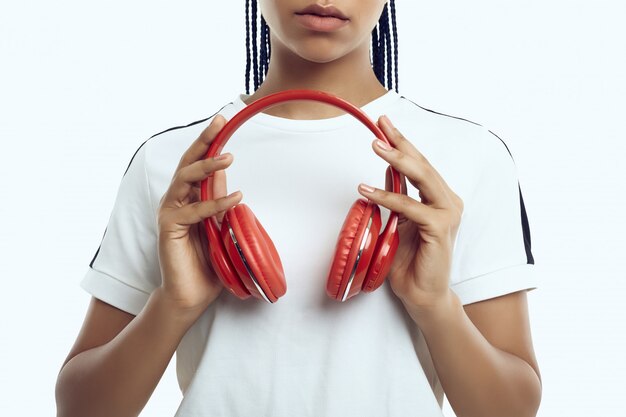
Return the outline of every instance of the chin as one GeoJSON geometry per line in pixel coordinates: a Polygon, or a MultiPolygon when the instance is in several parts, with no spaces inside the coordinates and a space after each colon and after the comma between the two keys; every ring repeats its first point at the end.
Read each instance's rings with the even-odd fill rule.
{"type": "Polygon", "coordinates": [[[319,55],[311,54],[313,55],[303,54],[298,54],[299,57],[303,59],[312,62],[322,64],[331,62],[336,60],[342,56],[330,56],[327,54],[319,55]]]}
{"type": "Polygon", "coordinates": [[[311,41],[304,45],[300,45],[295,48],[290,48],[292,53],[293,53],[305,60],[317,63],[326,63],[334,61],[342,57],[348,53],[337,45],[329,45],[330,41],[311,41]]]}

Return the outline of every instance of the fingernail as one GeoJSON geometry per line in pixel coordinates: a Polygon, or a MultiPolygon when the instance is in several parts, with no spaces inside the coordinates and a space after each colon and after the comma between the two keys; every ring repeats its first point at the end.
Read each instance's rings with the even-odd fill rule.
{"type": "Polygon", "coordinates": [[[379,139],[377,139],[375,143],[381,149],[385,151],[388,151],[392,149],[388,144],[379,139]]]}
{"type": "Polygon", "coordinates": [[[376,189],[368,185],[361,183],[359,186],[360,189],[365,192],[370,193],[374,192],[375,190],[376,189]]]}
{"type": "Polygon", "coordinates": [[[226,159],[229,154],[230,153],[225,153],[214,157],[213,159],[216,160],[221,160],[226,159]]]}
{"type": "Polygon", "coordinates": [[[394,128],[394,127],[390,120],[387,116],[388,115],[383,115],[382,118],[384,122],[390,129],[394,128]]]}

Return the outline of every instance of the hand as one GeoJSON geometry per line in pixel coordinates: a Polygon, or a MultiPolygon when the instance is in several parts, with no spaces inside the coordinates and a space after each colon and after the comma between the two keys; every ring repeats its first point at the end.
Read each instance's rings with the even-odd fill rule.
{"type": "Polygon", "coordinates": [[[224,170],[233,162],[233,156],[228,153],[222,154],[223,159],[204,158],[211,142],[223,127],[226,122],[222,115],[217,114],[209,125],[184,153],[174,174],[170,186],[161,199],[158,214],[158,245],[160,266],[163,279],[162,288],[166,297],[182,311],[201,314],[223,289],[223,285],[213,269],[209,260],[208,243],[203,222],[206,217],[215,216],[221,224],[225,210],[239,203],[243,195],[239,190],[227,196],[226,175],[224,170]],[[200,183],[214,171],[214,199],[202,202],[200,196],[200,183]]]}
{"type": "Polygon", "coordinates": [[[372,188],[374,192],[369,192],[360,185],[359,192],[368,199],[398,214],[399,245],[388,276],[389,283],[395,295],[399,297],[407,308],[418,309],[435,307],[449,296],[449,281],[453,249],[463,210],[463,203],[460,197],[453,192],[431,164],[391,123],[387,124],[385,117],[381,116],[377,122],[394,148],[385,150],[377,145],[378,139],[372,143],[374,152],[396,169],[400,175],[402,187],[401,193],[392,193],[391,169],[387,168],[386,190],[372,188]],[[421,202],[411,199],[406,192],[406,178],[418,189],[421,202]]]}

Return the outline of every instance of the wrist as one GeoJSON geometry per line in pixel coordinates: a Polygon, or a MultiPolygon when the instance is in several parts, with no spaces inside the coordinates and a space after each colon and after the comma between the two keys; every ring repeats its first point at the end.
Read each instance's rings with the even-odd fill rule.
{"type": "Polygon", "coordinates": [[[435,326],[440,326],[451,320],[458,312],[463,310],[461,302],[457,295],[450,288],[448,291],[434,302],[426,306],[417,306],[405,304],[406,310],[413,320],[421,329],[425,330],[435,326]]]}
{"type": "Polygon", "coordinates": [[[189,325],[193,324],[208,306],[208,304],[194,307],[184,307],[182,306],[169,296],[162,286],[158,286],[153,292],[154,293],[150,296],[155,298],[155,303],[159,305],[162,310],[166,311],[169,317],[176,321],[188,324],[189,325]]]}

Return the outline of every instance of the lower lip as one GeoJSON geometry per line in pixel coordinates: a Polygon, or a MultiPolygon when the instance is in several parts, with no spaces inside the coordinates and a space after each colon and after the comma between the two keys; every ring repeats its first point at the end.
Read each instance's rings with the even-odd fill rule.
{"type": "Polygon", "coordinates": [[[296,18],[300,24],[309,29],[317,31],[326,32],[334,31],[339,29],[347,24],[350,20],[345,20],[334,17],[329,16],[325,17],[320,16],[311,14],[296,14],[296,18]]]}

